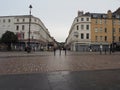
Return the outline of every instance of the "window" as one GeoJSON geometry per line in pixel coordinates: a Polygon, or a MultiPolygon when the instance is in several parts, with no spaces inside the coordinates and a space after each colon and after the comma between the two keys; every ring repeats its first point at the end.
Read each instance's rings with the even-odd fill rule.
{"type": "Polygon", "coordinates": [[[81,21],[84,21],[84,18],[81,18],[81,21]]]}
{"type": "Polygon", "coordinates": [[[102,27],[100,27],[100,32],[102,32],[102,27]]]}
{"type": "Polygon", "coordinates": [[[17,19],[17,22],[19,22],[19,19],[17,19]]]}
{"type": "Polygon", "coordinates": [[[89,33],[86,34],[86,39],[89,39],[89,33]]]}
{"type": "Polygon", "coordinates": [[[100,24],[102,24],[102,19],[100,19],[100,24]]]}
{"type": "Polygon", "coordinates": [[[107,36],[105,36],[104,40],[107,41],[107,36]]]}
{"type": "Polygon", "coordinates": [[[98,36],[95,36],[95,40],[97,41],[98,40],[98,36]]]}
{"type": "Polygon", "coordinates": [[[17,24],[16,29],[17,30],[19,30],[19,26],[17,24]]]}
{"type": "Polygon", "coordinates": [[[113,36],[113,40],[117,39],[115,38],[117,37],[113,36]]]}
{"type": "Polygon", "coordinates": [[[22,24],[22,30],[26,29],[25,28],[24,24],[23,26],[22,24]]]}
{"type": "Polygon", "coordinates": [[[107,28],[105,28],[105,33],[107,33],[107,28]]]}
{"type": "Polygon", "coordinates": [[[104,20],[106,18],[108,17],[105,15],[103,15],[104,20]]]}
{"type": "Polygon", "coordinates": [[[25,19],[23,19],[23,22],[25,22],[25,19]]]}
{"type": "Polygon", "coordinates": [[[89,30],[89,25],[86,25],[86,29],[89,30]]]}
{"type": "Polygon", "coordinates": [[[81,33],[81,39],[84,39],[84,35],[85,34],[81,33]]]}
{"type": "Polygon", "coordinates": [[[78,37],[78,32],[74,32],[74,35],[77,39],[78,37]]]}
{"type": "Polygon", "coordinates": [[[95,24],[98,24],[98,19],[96,19],[95,24]]]}
{"type": "Polygon", "coordinates": [[[92,16],[95,18],[97,18],[97,15],[95,14],[92,16]]]}
{"type": "Polygon", "coordinates": [[[3,23],[5,23],[5,19],[3,19],[3,23]]]}
{"type": "Polygon", "coordinates": [[[77,22],[79,22],[79,19],[77,19],[77,22]]]}
{"type": "Polygon", "coordinates": [[[84,25],[81,25],[81,29],[83,30],[84,29],[84,25]]]}
{"type": "Polygon", "coordinates": [[[113,28],[113,32],[115,33],[115,28],[113,28]]]}
{"type": "Polygon", "coordinates": [[[76,26],[77,30],[79,30],[79,26],[78,25],[76,26]]]}
{"type": "Polygon", "coordinates": [[[89,18],[86,18],[86,21],[89,21],[89,18]]]}
{"type": "Polygon", "coordinates": [[[101,36],[100,36],[100,40],[101,42],[103,37],[101,36]]]}
{"type": "Polygon", "coordinates": [[[95,32],[98,32],[98,28],[95,28],[95,32]]]}
{"type": "Polygon", "coordinates": [[[9,24],[11,21],[9,18],[8,20],[9,24]]]}

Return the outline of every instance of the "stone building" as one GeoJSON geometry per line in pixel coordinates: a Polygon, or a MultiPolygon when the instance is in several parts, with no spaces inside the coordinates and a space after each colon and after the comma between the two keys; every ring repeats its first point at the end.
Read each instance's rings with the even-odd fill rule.
{"type": "Polygon", "coordinates": [[[103,51],[105,49],[109,50],[111,44],[118,43],[120,42],[120,8],[118,9],[114,12],[111,12],[109,9],[107,13],[90,13],[88,12],[84,14],[83,11],[78,11],[78,15],[74,20],[72,26],[71,26],[69,34],[66,40],[66,45],[70,50],[75,51],[91,51],[89,50],[95,51],[100,50],[101,47],[103,51]]]}
{"type": "MultiPolygon", "coordinates": [[[[18,44],[13,47],[16,49],[24,50],[25,48],[26,46],[27,48],[28,43],[29,35],[28,37],[29,33],[29,15],[20,15],[16,16],[0,16],[0,37],[3,36],[1,35],[7,31],[11,31],[15,33],[18,37],[19,41],[19,43],[16,43],[18,44]]],[[[53,37],[52,38],[48,30],[43,23],[39,18],[35,17],[32,14],[31,18],[31,22],[30,37],[30,44],[33,49],[38,50],[44,50],[42,49],[46,50],[53,47],[55,43],[55,41],[53,37]]]]}

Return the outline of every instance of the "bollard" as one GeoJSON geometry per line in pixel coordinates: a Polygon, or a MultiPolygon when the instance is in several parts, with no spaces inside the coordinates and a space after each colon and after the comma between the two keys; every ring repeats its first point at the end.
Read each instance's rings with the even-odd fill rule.
{"type": "Polygon", "coordinates": [[[59,55],[61,56],[61,48],[60,51],[59,55]]]}
{"type": "Polygon", "coordinates": [[[56,49],[54,47],[54,57],[56,54],[56,49]]]}
{"type": "Polygon", "coordinates": [[[65,50],[65,57],[66,55],[66,48],[65,50]]]}
{"type": "Polygon", "coordinates": [[[105,56],[106,54],[106,47],[105,49],[105,56]]]}
{"type": "Polygon", "coordinates": [[[100,49],[100,56],[102,54],[100,49]]]}
{"type": "Polygon", "coordinates": [[[110,55],[112,51],[111,47],[110,46],[109,53],[110,55]]]}

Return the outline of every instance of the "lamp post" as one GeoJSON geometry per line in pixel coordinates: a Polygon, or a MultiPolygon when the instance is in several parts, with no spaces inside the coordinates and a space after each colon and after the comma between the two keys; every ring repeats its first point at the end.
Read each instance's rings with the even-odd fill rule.
{"type": "Polygon", "coordinates": [[[31,51],[30,40],[30,35],[31,23],[31,13],[32,5],[30,5],[30,7],[29,5],[30,10],[29,14],[30,12],[29,17],[29,26],[28,39],[28,45],[27,52],[29,53],[31,51]]]}

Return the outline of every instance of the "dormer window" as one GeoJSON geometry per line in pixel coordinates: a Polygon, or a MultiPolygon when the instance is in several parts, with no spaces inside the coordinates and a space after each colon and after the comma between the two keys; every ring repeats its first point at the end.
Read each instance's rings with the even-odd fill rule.
{"type": "Polygon", "coordinates": [[[95,18],[97,18],[97,15],[95,14],[92,16],[95,18]]]}

